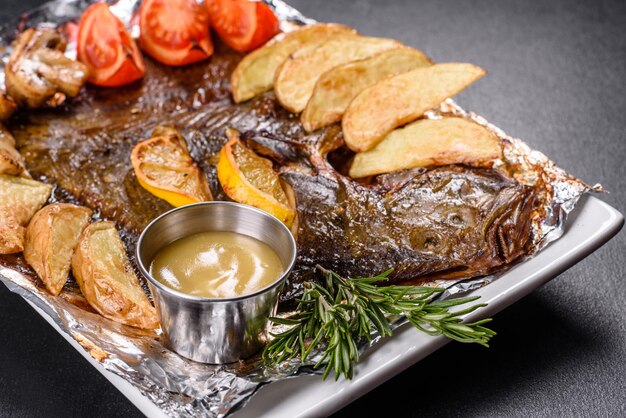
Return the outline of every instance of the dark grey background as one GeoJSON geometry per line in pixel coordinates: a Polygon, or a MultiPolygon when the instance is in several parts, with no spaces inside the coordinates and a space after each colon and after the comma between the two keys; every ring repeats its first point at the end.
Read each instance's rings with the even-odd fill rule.
{"type": "MultiPolygon", "coordinates": [[[[423,50],[437,61],[468,61],[487,69],[490,74],[457,98],[459,103],[542,151],[568,171],[590,183],[601,182],[610,193],[600,197],[624,213],[626,209],[625,167],[626,147],[626,1],[462,0],[383,1],[379,0],[294,0],[290,3],[312,18],[349,24],[368,35],[392,37],[423,50]]],[[[490,349],[452,343],[339,412],[335,417],[368,416],[626,416],[626,285],[624,272],[626,233],[621,233],[605,246],[556,279],[496,316],[492,326],[498,333],[490,349]]],[[[140,416],[139,412],[21,299],[0,286],[0,416],[140,416]]],[[[4,22],[37,5],[43,0],[1,0],[0,19],[4,22]]]]}

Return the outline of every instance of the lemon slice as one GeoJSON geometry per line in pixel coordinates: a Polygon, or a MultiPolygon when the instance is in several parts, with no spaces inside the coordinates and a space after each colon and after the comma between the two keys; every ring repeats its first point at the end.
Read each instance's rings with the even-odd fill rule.
{"type": "Polygon", "coordinates": [[[167,135],[157,136],[139,143],[133,148],[131,155],[131,161],[137,178],[141,186],[154,195],[166,201],[176,207],[198,202],[213,200],[204,174],[189,155],[185,141],[181,136],[174,134],[167,135]]]}
{"type": "Polygon", "coordinates": [[[289,227],[293,224],[295,217],[295,211],[290,204],[286,194],[280,183],[278,174],[273,170],[271,161],[259,156],[243,144],[236,135],[232,135],[231,139],[225,144],[220,153],[217,169],[218,179],[225,193],[236,202],[247,204],[256,207],[269,213],[279,219],[289,227]]]}

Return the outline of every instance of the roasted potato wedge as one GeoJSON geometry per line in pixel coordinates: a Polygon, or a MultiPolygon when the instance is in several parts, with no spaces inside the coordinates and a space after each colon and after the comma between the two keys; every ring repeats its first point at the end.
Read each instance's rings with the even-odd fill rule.
{"type": "Polygon", "coordinates": [[[82,232],[89,222],[92,212],[89,208],[63,203],[56,203],[45,206],[34,215],[26,229],[25,242],[23,253],[26,260],[37,273],[49,292],[54,295],[58,295],[66,283],[70,268],[72,255],[82,232]]]}
{"type": "Polygon", "coordinates": [[[363,90],[391,76],[403,73],[421,67],[429,66],[434,63],[422,52],[411,48],[397,48],[380,53],[365,59],[348,63],[334,67],[322,74],[315,85],[313,92],[301,117],[301,121],[306,131],[310,132],[333,123],[339,122],[350,102],[363,90]]]}
{"type": "Polygon", "coordinates": [[[354,29],[338,24],[325,24],[321,23],[302,27],[295,31],[278,35],[264,46],[252,52],[244,57],[237,66],[231,76],[231,87],[234,100],[238,103],[248,100],[257,95],[272,89],[275,74],[280,65],[294,52],[305,45],[312,45],[317,46],[340,33],[357,33],[354,29]]]}
{"type": "Polygon", "coordinates": [[[20,153],[15,149],[15,140],[9,131],[0,124],[0,174],[19,175],[24,172],[25,168],[24,160],[20,153]]]}
{"type": "Polygon", "coordinates": [[[359,35],[341,35],[324,43],[312,50],[307,49],[294,52],[283,64],[278,70],[274,82],[274,89],[279,102],[287,109],[295,113],[299,113],[304,110],[313,92],[316,82],[322,74],[332,68],[345,63],[370,57],[387,50],[403,47],[400,42],[391,39],[357,36],[359,35]]]}
{"type": "Polygon", "coordinates": [[[48,199],[52,190],[52,186],[44,183],[29,179],[0,174],[0,254],[7,254],[20,252],[23,250],[24,242],[25,227],[33,216],[45,203],[48,199]]]}
{"type": "Polygon", "coordinates": [[[140,284],[127,257],[125,249],[113,222],[95,222],[86,227],[81,235],[73,256],[71,265],[73,274],[77,281],[83,294],[91,306],[106,318],[131,326],[146,329],[156,329],[159,325],[158,316],[140,284]]]}
{"type": "Polygon", "coordinates": [[[455,164],[462,164],[470,166],[484,166],[503,155],[500,142],[496,135],[481,125],[461,118],[451,117],[437,120],[421,119],[402,128],[394,130],[372,149],[368,151],[356,154],[348,174],[353,178],[357,178],[405,169],[455,164]]]}
{"type": "Polygon", "coordinates": [[[395,128],[417,119],[428,110],[437,106],[446,99],[459,93],[475,81],[485,75],[485,71],[481,68],[471,64],[463,63],[444,63],[416,69],[384,80],[364,90],[351,102],[342,119],[342,126],[345,141],[349,148],[356,152],[363,152],[371,149],[395,128]]]}

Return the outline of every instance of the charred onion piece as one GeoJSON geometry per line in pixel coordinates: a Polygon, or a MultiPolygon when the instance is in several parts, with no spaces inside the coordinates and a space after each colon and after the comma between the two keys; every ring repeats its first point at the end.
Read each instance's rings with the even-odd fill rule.
{"type": "Polygon", "coordinates": [[[22,33],[15,42],[13,51],[6,67],[6,86],[7,92],[19,105],[31,108],[37,108],[45,105],[54,106],[61,104],[67,96],[76,96],[88,77],[88,70],[86,66],[63,55],[66,47],[66,41],[56,32],[50,29],[35,29],[31,28],[22,33]]]}

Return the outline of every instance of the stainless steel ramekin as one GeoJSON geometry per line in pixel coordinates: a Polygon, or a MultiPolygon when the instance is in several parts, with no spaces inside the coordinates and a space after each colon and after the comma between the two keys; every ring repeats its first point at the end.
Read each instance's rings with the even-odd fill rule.
{"type": "Polygon", "coordinates": [[[275,311],[280,291],[294,264],[296,255],[296,246],[294,238],[288,228],[276,218],[258,209],[245,205],[227,202],[204,202],[176,208],[158,217],[149,224],[139,237],[136,248],[136,256],[140,271],[147,278],[161,321],[161,326],[169,346],[180,355],[199,362],[219,364],[234,362],[256,353],[267,340],[268,319],[275,311]],[[149,267],[158,250],[176,240],[197,233],[208,231],[229,231],[247,235],[265,243],[275,250],[281,260],[285,270],[272,284],[254,293],[234,298],[217,299],[193,296],[169,288],[152,277],[149,272],[149,267]]]}

